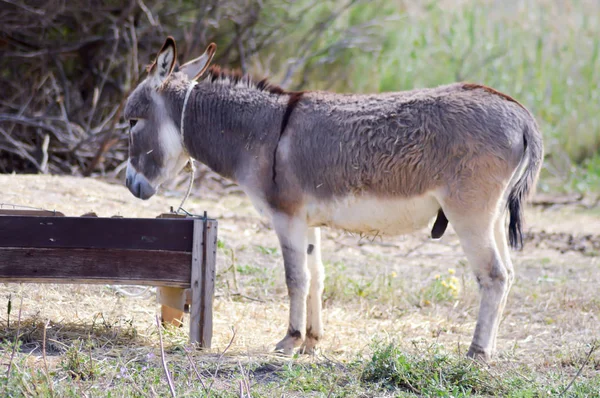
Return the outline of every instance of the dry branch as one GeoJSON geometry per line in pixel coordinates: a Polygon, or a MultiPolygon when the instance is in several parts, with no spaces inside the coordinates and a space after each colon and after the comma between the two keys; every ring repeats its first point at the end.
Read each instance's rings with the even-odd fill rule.
{"type": "Polygon", "coordinates": [[[161,355],[161,360],[164,372],[167,379],[171,394],[175,398],[176,394],[172,378],[168,369],[167,363],[166,361],[161,330],[160,320],[158,315],[156,315],[156,323],[159,336],[160,349],[161,355]]]}
{"type": "Polygon", "coordinates": [[[583,362],[575,376],[574,376],[570,382],[562,392],[561,391],[560,397],[563,397],[572,386],[576,380],[581,374],[583,370],[590,360],[590,359],[592,355],[600,346],[600,342],[598,341],[594,341],[591,346],[583,362]]]}

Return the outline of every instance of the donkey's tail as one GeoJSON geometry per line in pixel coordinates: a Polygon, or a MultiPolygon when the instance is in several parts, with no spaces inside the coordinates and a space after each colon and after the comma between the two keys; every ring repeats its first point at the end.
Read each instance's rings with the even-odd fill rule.
{"type": "Polygon", "coordinates": [[[526,124],[523,131],[524,153],[521,163],[519,167],[520,177],[517,173],[517,179],[514,183],[508,196],[507,206],[509,211],[509,240],[510,246],[518,250],[523,247],[522,223],[523,221],[523,209],[524,203],[534,191],[541,168],[544,154],[542,136],[534,120],[526,124]]]}

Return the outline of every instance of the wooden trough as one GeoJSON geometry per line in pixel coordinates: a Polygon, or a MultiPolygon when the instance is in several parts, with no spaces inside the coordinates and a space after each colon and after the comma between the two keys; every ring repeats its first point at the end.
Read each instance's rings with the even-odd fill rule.
{"type": "Polygon", "coordinates": [[[79,217],[66,217],[61,213],[48,211],[10,210],[1,209],[0,214],[0,282],[29,283],[65,283],[157,286],[157,301],[162,304],[161,312],[163,323],[182,324],[185,309],[190,307],[190,342],[210,349],[212,336],[212,313],[216,259],[217,221],[206,217],[184,216],[166,213],[154,218],[125,218],[121,217],[101,218],[92,214],[79,217]]]}

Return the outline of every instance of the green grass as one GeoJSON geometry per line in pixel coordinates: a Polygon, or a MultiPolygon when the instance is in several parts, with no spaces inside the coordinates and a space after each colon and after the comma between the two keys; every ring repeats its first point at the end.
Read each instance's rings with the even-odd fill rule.
{"type": "Polygon", "coordinates": [[[343,262],[335,262],[333,263],[325,262],[325,277],[324,300],[328,301],[351,302],[355,300],[376,300],[381,303],[395,301],[398,295],[404,291],[401,280],[394,272],[390,273],[381,273],[369,279],[351,272],[343,262]]]}
{"type": "MultiPolygon", "coordinates": [[[[565,391],[570,381],[552,372],[543,374],[522,366],[517,369],[488,367],[480,365],[461,355],[446,352],[438,345],[417,349],[414,354],[396,344],[390,343],[374,342],[371,359],[362,365],[361,381],[378,384],[380,388],[427,396],[463,397],[476,396],[533,397],[555,396],[565,391]]],[[[569,397],[586,397],[596,393],[600,385],[600,378],[596,373],[596,377],[575,381],[568,391],[569,397]]]]}
{"type": "Polygon", "coordinates": [[[432,350],[424,355],[418,356],[407,354],[394,344],[376,345],[372,356],[364,368],[361,377],[364,382],[375,383],[386,389],[402,390],[419,394],[440,396],[440,394],[451,394],[455,396],[466,396],[476,394],[490,395],[499,393],[506,394],[505,386],[498,382],[480,366],[466,359],[454,357],[450,355],[432,350]]]}
{"type": "Polygon", "coordinates": [[[278,252],[278,248],[276,247],[266,247],[259,245],[257,245],[256,248],[259,253],[266,255],[276,255],[278,252]]]}
{"type": "Polygon", "coordinates": [[[367,301],[372,304],[393,306],[395,310],[401,312],[408,307],[426,307],[436,304],[447,303],[457,300],[463,288],[462,283],[457,277],[455,268],[449,268],[445,273],[432,275],[424,281],[406,286],[406,280],[394,271],[389,272],[385,271],[379,272],[374,275],[365,276],[350,271],[344,263],[339,261],[333,263],[325,262],[324,302],[333,302],[350,303],[358,301],[367,301]]]}
{"type": "MultiPolygon", "coordinates": [[[[177,344],[170,344],[165,349],[165,359],[177,396],[202,397],[240,397],[240,385],[254,397],[307,396],[323,397],[408,396],[466,397],[487,396],[520,397],[550,397],[563,393],[573,378],[553,371],[540,372],[525,366],[483,366],[455,353],[445,351],[441,346],[433,345],[424,347],[416,343],[411,347],[391,342],[374,341],[368,350],[347,361],[331,361],[323,358],[311,360],[306,358],[276,359],[251,359],[244,356],[233,357],[203,356],[177,344]]],[[[107,351],[92,338],[87,341],[73,340],[57,365],[45,367],[41,362],[36,366],[31,366],[31,357],[39,354],[27,354],[18,350],[11,362],[10,372],[0,372],[0,390],[3,396],[54,396],[59,397],[96,396],[102,397],[141,396],[171,396],[162,363],[160,350],[149,347],[133,347],[107,351]]],[[[600,376],[596,373],[585,372],[570,386],[567,397],[592,397],[600,387],[600,376]]],[[[574,375],[584,361],[581,355],[563,366],[574,375]]],[[[6,341],[1,344],[5,361],[12,350],[12,342],[6,341]]]]}

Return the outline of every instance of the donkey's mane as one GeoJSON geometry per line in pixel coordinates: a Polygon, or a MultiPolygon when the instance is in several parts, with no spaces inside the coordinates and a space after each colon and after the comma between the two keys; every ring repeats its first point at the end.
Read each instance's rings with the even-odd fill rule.
{"type": "Polygon", "coordinates": [[[279,142],[284,133],[292,113],[303,96],[304,92],[300,91],[287,91],[280,87],[271,83],[265,78],[258,80],[238,69],[234,70],[223,68],[217,65],[213,65],[209,67],[206,81],[213,83],[221,83],[231,86],[241,84],[255,88],[258,90],[279,95],[287,95],[288,97],[279,132],[279,138],[273,152],[272,177],[273,182],[276,184],[277,169],[276,162],[277,158],[276,154],[278,149],[279,142]]]}
{"type": "Polygon", "coordinates": [[[289,94],[286,90],[276,85],[269,82],[267,78],[259,79],[254,78],[248,74],[244,74],[241,70],[224,68],[218,65],[213,65],[209,67],[206,80],[213,82],[226,82],[231,85],[235,85],[241,83],[257,89],[263,91],[279,95],[284,94],[289,94]]]}

